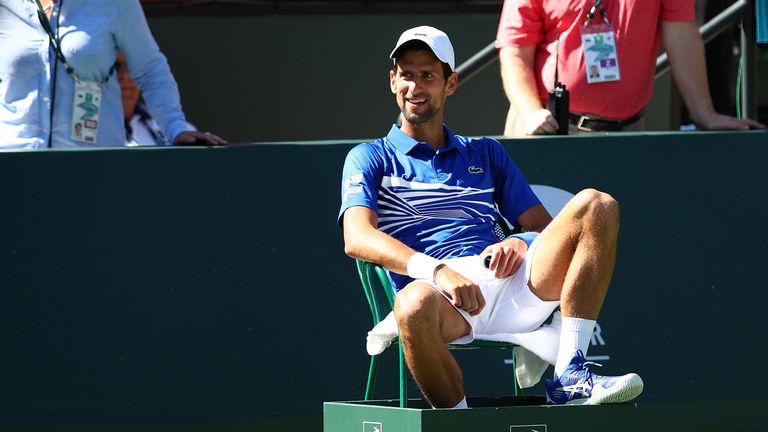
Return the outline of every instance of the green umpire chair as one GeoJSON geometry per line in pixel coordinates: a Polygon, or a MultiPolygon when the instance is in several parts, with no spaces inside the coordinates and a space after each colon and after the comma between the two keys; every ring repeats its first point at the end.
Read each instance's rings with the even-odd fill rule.
{"type": "MultiPolygon", "coordinates": [[[[371,311],[374,326],[381,322],[393,308],[395,297],[395,293],[385,269],[380,266],[361,260],[356,260],[357,268],[363,289],[371,311]]],[[[513,349],[517,345],[506,342],[476,340],[471,343],[459,345],[449,344],[448,348],[453,350],[462,349],[509,349],[512,357],[514,394],[517,395],[521,393],[514,371],[516,367],[516,361],[513,349]]],[[[407,407],[408,398],[407,391],[409,373],[404,359],[403,348],[398,338],[392,344],[398,346],[400,407],[407,407]]],[[[372,400],[379,362],[379,355],[373,355],[371,358],[365,393],[365,400],[372,400]]]]}

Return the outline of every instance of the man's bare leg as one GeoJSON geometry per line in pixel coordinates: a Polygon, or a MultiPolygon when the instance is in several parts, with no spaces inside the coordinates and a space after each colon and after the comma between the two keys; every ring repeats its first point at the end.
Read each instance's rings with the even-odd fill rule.
{"type": "Polygon", "coordinates": [[[619,225],[619,208],[615,200],[608,195],[590,188],[577,194],[541,234],[532,266],[530,285],[536,294],[548,300],[560,298],[563,321],[560,344],[554,375],[559,376],[568,366],[571,360],[579,351],[586,354],[597,317],[601,308],[613,273],[619,225]]]}
{"type": "Polygon", "coordinates": [[[464,386],[462,373],[455,359],[447,348],[446,344],[469,333],[470,327],[467,322],[444,297],[428,284],[421,282],[412,282],[397,294],[395,306],[395,314],[398,324],[406,362],[415,380],[431,405],[437,408],[450,408],[456,406],[464,397],[464,386]]]}
{"type": "Polygon", "coordinates": [[[533,260],[529,285],[538,296],[545,299],[554,299],[560,296],[563,317],[558,358],[555,367],[555,379],[547,381],[545,385],[549,403],[558,404],[581,403],[593,404],[625,402],[635,398],[643,390],[643,383],[640,377],[632,373],[617,377],[605,377],[591,373],[584,356],[589,346],[591,336],[611,279],[615,262],[617,239],[619,227],[619,211],[617,202],[609,195],[593,190],[585,190],[576,195],[541,234],[533,260]]]}
{"type": "Polygon", "coordinates": [[[619,204],[609,195],[589,188],[579,193],[566,204],[558,215],[540,235],[537,241],[537,248],[533,260],[529,285],[535,294],[545,300],[555,300],[560,299],[563,316],[592,319],[596,319],[602,306],[614,270],[619,224],[619,204]]]}

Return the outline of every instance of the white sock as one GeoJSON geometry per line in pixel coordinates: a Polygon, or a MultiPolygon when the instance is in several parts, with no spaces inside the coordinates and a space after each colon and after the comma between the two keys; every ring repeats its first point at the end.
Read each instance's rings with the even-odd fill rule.
{"type": "Polygon", "coordinates": [[[452,408],[455,409],[464,409],[468,408],[467,402],[466,401],[466,397],[464,397],[457,405],[452,408]]]}
{"type": "Polygon", "coordinates": [[[570,363],[570,362],[579,350],[586,356],[596,322],[595,320],[569,317],[563,317],[562,322],[560,342],[557,358],[554,371],[555,377],[559,377],[563,373],[570,363]]]}

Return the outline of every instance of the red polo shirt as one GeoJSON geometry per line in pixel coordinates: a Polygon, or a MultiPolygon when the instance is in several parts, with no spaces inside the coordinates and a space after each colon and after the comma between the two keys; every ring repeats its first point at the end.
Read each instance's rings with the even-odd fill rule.
{"type": "MultiPolygon", "coordinates": [[[[562,34],[559,46],[559,79],[570,92],[570,112],[588,113],[610,118],[623,119],[631,116],[643,109],[652,96],[656,59],[658,54],[661,34],[660,21],[694,21],[694,0],[606,0],[602,2],[608,17],[615,30],[621,80],[588,84],[586,78],[586,72],[580,31],[589,10],[594,4],[594,0],[505,0],[496,41],[496,47],[536,45],[534,73],[541,102],[546,105],[547,95],[554,85],[556,39],[562,34]]],[[[597,12],[593,21],[602,22],[602,16],[597,12]]]]}

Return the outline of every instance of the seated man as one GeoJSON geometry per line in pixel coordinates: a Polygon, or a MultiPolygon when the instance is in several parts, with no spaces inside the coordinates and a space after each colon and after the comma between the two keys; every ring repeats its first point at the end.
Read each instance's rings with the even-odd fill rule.
{"type": "Polygon", "coordinates": [[[554,379],[545,383],[550,404],[623,402],[635,398],[642,390],[643,382],[635,373],[616,378],[593,374],[584,358],[614,267],[619,221],[618,205],[610,195],[589,189],[577,194],[553,221],[502,146],[495,139],[455,136],[443,123],[446,98],[454,93],[458,85],[453,48],[445,32],[425,26],[404,31],[391,54],[395,65],[389,75],[390,88],[403,115],[402,127],[393,126],[386,137],[356,146],[347,156],[344,168],[340,217],[347,255],[387,267],[398,293],[394,310],[408,366],[429,403],[435,407],[466,407],[462,374],[446,343],[471,341],[475,333],[535,331],[560,304],[563,318],[554,379]],[[497,221],[496,205],[506,219],[519,222],[527,231],[499,242],[493,231],[497,221]],[[488,270],[482,263],[489,256],[488,270]]]}

